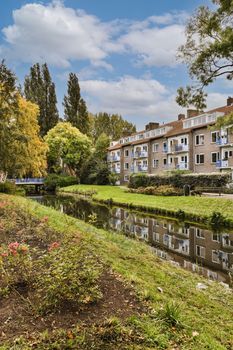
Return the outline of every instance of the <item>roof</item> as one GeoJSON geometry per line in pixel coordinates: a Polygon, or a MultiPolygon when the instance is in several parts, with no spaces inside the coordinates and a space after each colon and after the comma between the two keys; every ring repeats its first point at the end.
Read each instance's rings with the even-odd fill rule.
{"type": "MultiPolygon", "coordinates": [[[[188,119],[186,118],[187,119],[177,120],[159,125],[158,128],[169,126],[173,128],[166,133],[167,134],[153,136],[149,138],[145,138],[140,140],[130,141],[126,143],[122,144],[119,143],[114,146],[108,148],[109,151],[114,150],[116,150],[126,146],[133,145],[142,144],[154,139],[163,138],[161,137],[166,137],[166,138],[178,135],[183,134],[189,133],[192,129],[193,130],[201,128],[206,127],[212,123],[208,123],[189,128],[183,128],[183,121],[188,119]]],[[[227,114],[231,112],[233,112],[233,105],[228,106],[226,105],[227,106],[218,107],[214,109],[206,111],[207,112],[202,112],[198,115],[217,112],[221,112],[225,114],[227,114]]],[[[137,135],[145,132],[147,130],[143,130],[132,134],[131,136],[137,135]]]]}

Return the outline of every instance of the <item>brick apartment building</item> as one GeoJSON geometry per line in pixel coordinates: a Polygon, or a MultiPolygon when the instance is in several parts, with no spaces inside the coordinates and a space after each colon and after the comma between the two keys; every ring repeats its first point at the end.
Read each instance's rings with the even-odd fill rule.
{"type": "Polygon", "coordinates": [[[136,133],[130,136],[121,138],[120,140],[112,142],[108,150],[108,160],[111,171],[119,175],[120,183],[128,183],[130,174],[141,172],[149,174],[163,174],[174,169],[188,170],[194,173],[208,173],[228,171],[233,172],[233,134],[226,129],[218,130],[214,130],[214,125],[218,117],[225,115],[233,111],[233,97],[228,97],[226,106],[220,107],[200,114],[195,110],[187,110],[187,117],[183,114],[179,114],[177,120],[162,125],[154,122],[146,125],[145,130],[136,133]]]}

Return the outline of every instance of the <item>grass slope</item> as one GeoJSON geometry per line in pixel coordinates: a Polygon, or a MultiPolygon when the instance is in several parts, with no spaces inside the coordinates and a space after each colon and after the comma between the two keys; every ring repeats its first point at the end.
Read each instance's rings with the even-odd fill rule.
{"type": "MultiPolygon", "coordinates": [[[[38,218],[49,217],[48,223],[51,228],[65,235],[77,235],[90,244],[96,251],[104,263],[110,266],[115,273],[134,288],[139,298],[147,303],[148,313],[139,317],[131,317],[126,323],[122,324],[114,320],[103,326],[93,325],[83,331],[81,327],[75,327],[71,337],[61,331],[56,333],[43,335],[32,348],[29,343],[24,343],[21,339],[21,344],[10,347],[2,345],[1,350],[12,349],[65,349],[167,349],[198,350],[202,349],[221,350],[233,349],[233,300],[232,293],[218,283],[208,281],[201,277],[162,261],[153,255],[150,249],[146,244],[129,239],[121,235],[94,228],[93,226],[23,198],[0,195],[0,201],[6,198],[11,198],[15,206],[21,206],[38,218]],[[205,283],[208,288],[204,290],[198,290],[196,287],[199,282],[205,283]],[[172,317],[178,320],[178,324],[171,323],[172,317]],[[98,346],[100,338],[102,343],[98,346]],[[162,319],[157,315],[163,315],[162,319]]],[[[108,197],[110,189],[113,193],[122,193],[119,188],[109,188],[103,187],[102,197],[108,197]]]]}
{"type": "Polygon", "coordinates": [[[179,196],[175,197],[163,196],[153,196],[126,192],[126,188],[122,187],[112,186],[84,185],[75,185],[60,189],[61,192],[72,193],[76,193],[92,191],[96,191],[92,198],[97,201],[102,201],[106,202],[112,200],[114,204],[128,205],[132,207],[146,209],[146,208],[163,210],[169,212],[177,213],[180,209],[191,216],[199,216],[205,218],[210,217],[215,212],[220,212],[225,217],[233,223],[233,201],[225,199],[219,198],[193,197],[187,197],[179,196]]]}

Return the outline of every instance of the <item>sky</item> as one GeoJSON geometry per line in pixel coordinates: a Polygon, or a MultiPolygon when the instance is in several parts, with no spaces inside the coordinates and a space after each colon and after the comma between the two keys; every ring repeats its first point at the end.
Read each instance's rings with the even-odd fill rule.
{"type": "MultiPolygon", "coordinates": [[[[59,114],[63,116],[62,101],[67,88],[67,79],[70,72],[76,73],[79,78],[81,93],[87,103],[89,111],[93,113],[104,112],[121,114],[124,118],[136,124],[138,130],[143,128],[145,124],[151,121],[156,121],[162,123],[176,119],[178,114],[185,111],[175,103],[176,91],[179,86],[184,86],[190,83],[186,66],[176,59],[177,48],[185,41],[185,24],[198,6],[203,5],[212,6],[212,2],[208,0],[102,0],[57,0],[53,1],[19,0],[0,0],[0,58],[6,60],[6,64],[14,71],[23,86],[24,76],[29,72],[30,66],[37,62],[48,64],[57,91],[59,114]]],[[[220,79],[208,88],[208,107],[213,108],[226,104],[226,98],[232,94],[233,83],[220,79]]]]}

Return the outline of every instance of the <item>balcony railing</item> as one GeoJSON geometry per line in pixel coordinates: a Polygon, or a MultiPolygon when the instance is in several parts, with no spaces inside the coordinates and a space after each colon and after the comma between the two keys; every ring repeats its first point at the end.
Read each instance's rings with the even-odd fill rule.
{"type": "Polygon", "coordinates": [[[218,160],[216,163],[216,167],[219,168],[228,168],[229,167],[228,160],[218,160]]]}
{"type": "Polygon", "coordinates": [[[134,154],[134,158],[143,158],[143,157],[147,158],[148,156],[148,152],[146,151],[136,151],[134,154]]]}
{"type": "Polygon", "coordinates": [[[112,168],[112,172],[118,174],[122,171],[121,170],[120,168],[112,168]]]}
{"type": "Polygon", "coordinates": [[[188,152],[189,148],[189,147],[188,145],[178,144],[179,145],[174,145],[172,148],[172,152],[188,152]]]}
{"type": "Polygon", "coordinates": [[[168,151],[168,147],[167,146],[163,146],[163,151],[162,149],[163,153],[167,153],[168,151]]]}
{"type": "Polygon", "coordinates": [[[228,139],[225,135],[225,137],[221,137],[216,140],[216,144],[219,145],[224,145],[228,144],[228,139]]]}
{"type": "Polygon", "coordinates": [[[189,168],[189,163],[185,162],[181,162],[177,164],[168,164],[164,166],[165,169],[170,170],[188,170],[189,168]]]}
{"type": "Polygon", "coordinates": [[[137,172],[144,172],[148,171],[148,166],[142,165],[137,165],[139,166],[134,166],[134,170],[132,171],[137,172]]]}
{"type": "Polygon", "coordinates": [[[120,155],[113,155],[112,157],[111,155],[111,159],[114,163],[116,161],[120,161],[120,155]]]}

